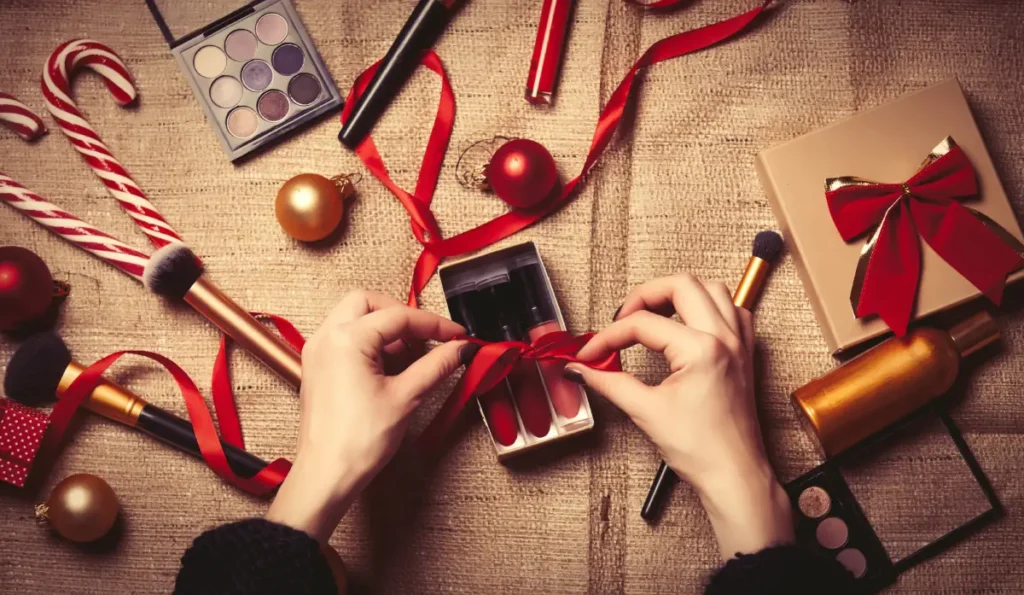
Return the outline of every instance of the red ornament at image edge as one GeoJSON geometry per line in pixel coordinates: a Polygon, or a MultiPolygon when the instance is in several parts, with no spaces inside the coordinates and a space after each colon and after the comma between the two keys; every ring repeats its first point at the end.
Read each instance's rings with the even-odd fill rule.
{"type": "Polygon", "coordinates": [[[0,331],[10,331],[45,314],[51,304],[53,296],[53,279],[48,267],[35,253],[23,248],[12,246],[0,247],[0,331]]]}
{"type": "Polygon", "coordinates": [[[494,154],[487,166],[486,173],[487,180],[495,194],[502,200],[514,208],[527,209],[536,206],[552,196],[558,185],[558,176],[556,164],[551,154],[543,145],[529,139],[514,139],[501,146],[494,154]]]}

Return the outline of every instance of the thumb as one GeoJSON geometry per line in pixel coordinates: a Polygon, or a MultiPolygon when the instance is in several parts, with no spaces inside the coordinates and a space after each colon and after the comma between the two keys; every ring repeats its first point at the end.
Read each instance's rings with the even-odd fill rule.
{"type": "Polygon", "coordinates": [[[577,364],[566,364],[565,369],[566,378],[590,388],[611,402],[630,417],[635,419],[640,413],[644,405],[650,387],[626,372],[613,372],[597,370],[589,367],[577,364]]]}
{"type": "Polygon", "coordinates": [[[463,363],[461,355],[466,355],[470,360],[475,353],[471,354],[465,353],[472,350],[467,347],[476,345],[463,341],[449,341],[433,349],[412,363],[401,373],[392,378],[392,382],[398,397],[405,401],[411,402],[456,371],[463,363]]]}

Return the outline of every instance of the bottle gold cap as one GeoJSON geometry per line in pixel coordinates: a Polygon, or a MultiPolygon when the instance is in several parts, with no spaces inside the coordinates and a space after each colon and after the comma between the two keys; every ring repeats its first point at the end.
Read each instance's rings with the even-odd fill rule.
{"type": "Polygon", "coordinates": [[[948,332],[961,356],[966,357],[999,340],[1000,332],[995,320],[987,311],[982,310],[972,315],[951,327],[948,332]]]}

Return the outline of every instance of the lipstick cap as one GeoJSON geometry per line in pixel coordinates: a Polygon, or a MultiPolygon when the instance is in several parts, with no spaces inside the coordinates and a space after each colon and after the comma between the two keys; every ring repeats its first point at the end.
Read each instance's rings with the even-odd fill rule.
{"type": "Polygon", "coordinates": [[[527,327],[531,328],[549,321],[558,320],[554,306],[542,290],[545,282],[540,264],[535,263],[513,269],[510,273],[514,290],[517,292],[527,327]]]}

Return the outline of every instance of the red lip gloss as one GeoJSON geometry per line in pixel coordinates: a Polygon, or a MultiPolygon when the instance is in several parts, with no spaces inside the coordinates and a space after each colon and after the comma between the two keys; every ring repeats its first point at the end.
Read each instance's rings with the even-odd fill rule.
{"type": "Polygon", "coordinates": [[[561,65],[565,41],[575,0],[544,0],[526,88],[526,101],[536,105],[550,105],[553,101],[554,92],[561,65]]]}
{"type": "MultiPolygon", "coordinates": [[[[520,290],[520,295],[524,301],[528,328],[528,337],[531,342],[551,332],[562,330],[552,305],[538,296],[536,288],[542,281],[538,265],[529,265],[512,271],[513,277],[520,290]]],[[[563,418],[572,419],[578,415],[582,402],[579,386],[566,380],[561,374],[565,364],[558,361],[538,362],[554,410],[563,418]]]]}
{"type": "MultiPolygon", "coordinates": [[[[507,378],[524,426],[531,435],[540,438],[548,435],[551,430],[552,417],[549,409],[545,387],[536,364],[530,361],[521,361],[512,368],[507,378]]],[[[506,324],[501,327],[505,340],[516,341],[522,341],[522,334],[510,325],[506,324]]]]}
{"type": "MultiPolygon", "coordinates": [[[[486,394],[477,397],[481,405],[489,429],[494,440],[502,446],[507,447],[515,443],[518,437],[519,430],[516,414],[509,391],[509,383],[505,381],[498,384],[486,394]]],[[[465,327],[469,336],[479,337],[479,331],[477,325],[477,318],[473,313],[469,301],[475,296],[477,292],[466,292],[448,298],[449,308],[454,320],[465,327]]]]}

